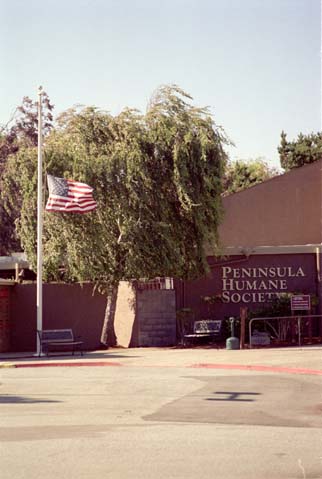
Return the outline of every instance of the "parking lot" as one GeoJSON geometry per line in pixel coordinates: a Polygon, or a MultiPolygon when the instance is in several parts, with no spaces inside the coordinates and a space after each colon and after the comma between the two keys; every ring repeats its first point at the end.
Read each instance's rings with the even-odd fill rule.
{"type": "Polygon", "coordinates": [[[66,356],[47,360],[31,358],[5,359],[0,370],[0,446],[2,470],[1,479],[62,478],[197,478],[266,479],[322,478],[322,347],[280,350],[258,350],[232,351],[196,348],[191,350],[155,349],[110,350],[106,352],[88,354],[83,358],[66,356]]]}

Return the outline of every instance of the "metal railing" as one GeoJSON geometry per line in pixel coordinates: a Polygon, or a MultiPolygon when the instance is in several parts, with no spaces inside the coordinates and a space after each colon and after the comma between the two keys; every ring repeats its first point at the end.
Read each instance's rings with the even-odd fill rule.
{"type": "Polygon", "coordinates": [[[249,347],[252,348],[252,324],[256,321],[260,321],[265,322],[275,336],[277,340],[286,341],[288,336],[291,335],[291,339],[295,338],[296,334],[298,337],[298,345],[301,346],[303,334],[302,333],[302,326],[304,321],[306,321],[308,326],[309,332],[308,337],[312,340],[312,322],[318,318],[322,319],[322,315],[294,315],[292,316],[268,317],[262,317],[252,318],[249,322],[249,347]],[[277,322],[277,329],[273,323],[272,322],[277,322]]]}
{"type": "Polygon", "coordinates": [[[173,278],[167,277],[158,277],[151,280],[144,281],[144,280],[137,281],[137,288],[140,290],[173,290],[174,288],[174,283],[173,278]]]}

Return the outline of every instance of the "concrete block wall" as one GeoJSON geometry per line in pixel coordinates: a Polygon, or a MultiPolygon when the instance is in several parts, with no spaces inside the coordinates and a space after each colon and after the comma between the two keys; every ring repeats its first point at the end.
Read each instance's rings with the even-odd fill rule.
{"type": "Polygon", "coordinates": [[[142,291],[137,291],[137,309],[138,341],[138,346],[171,346],[176,344],[176,311],[175,290],[144,290],[142,291]]]}

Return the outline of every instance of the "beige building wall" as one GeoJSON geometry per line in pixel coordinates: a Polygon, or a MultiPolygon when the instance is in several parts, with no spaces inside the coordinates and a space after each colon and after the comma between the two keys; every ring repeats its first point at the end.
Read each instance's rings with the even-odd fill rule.
{"type": "Polygon", "coordinates": [[[129,347],[131,341],[134,324],[136,313],[136,293],[132,286],[130,282],[121,281],[119,284],[115,315],[114,324],[115,334],[117,338],[117,345],[125,348],[129,347]]]}
{"type": "Polygon", "coordinates": [[[223,199],[224,219],[219,231],[222,246],[241,246],[245,247],[264,246],[317,244],[322,243],[322,160],[316,162],[294,170],[238,193],[233,194],[223,199]]]}

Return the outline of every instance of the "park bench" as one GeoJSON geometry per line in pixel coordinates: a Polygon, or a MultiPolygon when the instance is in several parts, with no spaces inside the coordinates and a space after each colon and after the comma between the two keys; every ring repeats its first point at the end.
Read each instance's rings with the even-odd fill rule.
{"type": "Polygon", "coordinates": [[[189,343],[199,339],[205,338],[214,339],[220,339],[222,335],[222,320],[200,320],[198,321],[194,321],[193,326],[193,333],[184,334],[183,338],[183,342],[184,346],[188,345],[189,343]]]}
{"type": "Polygon", "coordinates": [[[41,353],[45,353],[49,356],[50,351],[64,351],[68,350],[72,352],[72,356],[76,350],[82,355],[83,355],[82,347],[84,342],[78,340],[74,337],[72,329],[56,329],[54,330],[39,330],[37,331],[40,343],[39,357],[41,353]]]}

